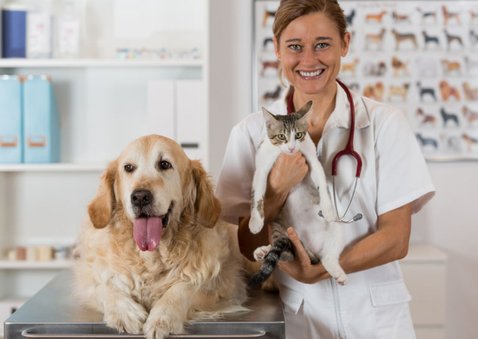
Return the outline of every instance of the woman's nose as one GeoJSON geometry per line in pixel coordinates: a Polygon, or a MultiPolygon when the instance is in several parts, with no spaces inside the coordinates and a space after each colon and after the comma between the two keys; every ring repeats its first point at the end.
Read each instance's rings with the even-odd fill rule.
{"type": "Polygon", "coordinates": [[[308,64],[315,64],[317,61],[317,57],[313,50],[309,49],[305,49],[304,52],[303,54],[302,52],[302,62],[307,65],[308,64]]]}

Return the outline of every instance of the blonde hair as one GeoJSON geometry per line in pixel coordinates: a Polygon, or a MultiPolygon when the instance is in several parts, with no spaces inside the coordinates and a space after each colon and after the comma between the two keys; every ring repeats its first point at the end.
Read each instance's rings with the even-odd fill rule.
{"type": "MultiPolygon", "coordinates": [[[[334,22],[342,39],[345,37],[347,25],[344,13],[337,0],[281,0],[275,15],[273,26],[273,34],[279,45],[280,39],[282,33],[289,24],[296,19],[307,14],[319,12],[325,15],[334,22]]],[[[282,73],[282,68],[279,64],[279,78],[283,86],[284,84],[282,73]]]]}

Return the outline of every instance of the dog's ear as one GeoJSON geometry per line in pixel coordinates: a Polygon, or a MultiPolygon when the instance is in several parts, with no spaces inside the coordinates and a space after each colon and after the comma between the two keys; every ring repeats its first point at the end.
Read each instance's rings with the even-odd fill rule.
{"type": "Polygon", "coordinates": [[[106,170],[104,171],[100,180],[100,184],[98,189],[96,195],[90,203],[88,207],[88,212],[90,220],[95,228],[104,228],[110,222],[114,208],[116,199],[115,200],[114,185],[117,169],[117,161],[112,161],[108,166],[106,170]]]}
{"type": "Polygon", "coordinates": [[[213,188],[208,176],[208,175],[203,168],[200,162],[196,160],[191,161],[193,179],[196,189],[196,197],[194,203],[195,214],[198,224],[211,228],[216,224],[221,212],[221,208],[219,200],[215,197],[213,188]]]}

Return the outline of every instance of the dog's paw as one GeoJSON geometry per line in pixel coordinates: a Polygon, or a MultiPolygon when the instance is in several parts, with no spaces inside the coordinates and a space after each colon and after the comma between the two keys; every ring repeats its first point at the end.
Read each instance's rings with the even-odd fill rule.
{"type": "Polygon", "coordinates": [[[255,249],[253,253],[253,256],[256,261],[262,261],[264,258],[269,252],[271,248],[271,245],[265,245],[267,246],[262,246],[255,249]]]}
{"type": "Polygon", "coordinates": [[[146,310],[140,305],[131,300],[127,302],[127,305],[117,307],[114,309],[104,311],[104,320],[107,326],[116,329],[120,332],[126,332],[130,334],[138,334],[142,333],[143,324],[144,324],[148,316],[146,310]]]}
{"type": "Polygon", "coordinates": [[[179,314],[175,314],[171,309],[167,309],[162,307],[156,307],[151,310],[150,314],[145,323],[143,327],[143,332],[147,339],[162,339],[166,337],[171,333],[178,334],[184,332],[184,321],[179,314]]]}
{"type": "Polygon", "coordinates": [[[249,228],[251,232],[251,233],[256,234],[258,233],[262,230],[263,226],[263,218],[261,218],[258,212],[253,212],[251,215],[251,217],[249,223],[249,228]]]}

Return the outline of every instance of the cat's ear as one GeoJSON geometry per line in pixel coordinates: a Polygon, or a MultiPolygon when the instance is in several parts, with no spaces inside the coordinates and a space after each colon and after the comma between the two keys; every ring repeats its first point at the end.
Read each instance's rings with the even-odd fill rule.
{"type": "Polygon", "coordinates": [[[275,123],[277,121],[277,117],[266,109],[267,108],[262,107],[263,116],[267,126],[268,126],[275,123]]]}
{"type": "Polygon", "coordinates": [[[305,114],[309,112],[312,106],[313,101],[308,101],[305,105],[300,108],[296,113],[299,119],[306,115],[305,114]]]}

